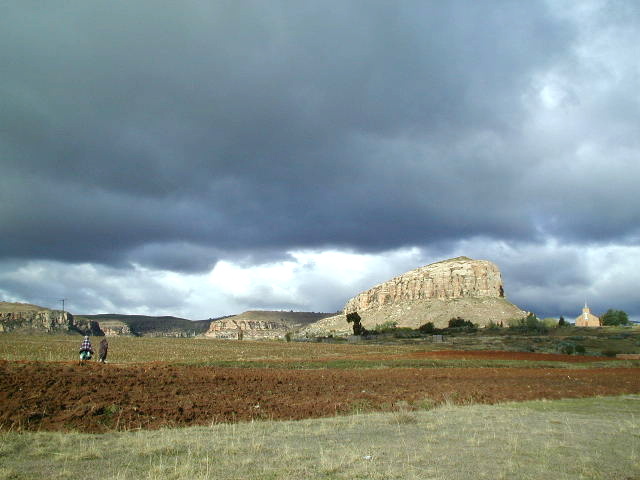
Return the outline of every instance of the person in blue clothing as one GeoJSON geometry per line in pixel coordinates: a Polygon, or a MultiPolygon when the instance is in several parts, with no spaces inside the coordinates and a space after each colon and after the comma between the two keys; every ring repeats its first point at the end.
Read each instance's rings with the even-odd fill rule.
{"type": "Polygon", "coordinates": [[[89,336],[85,336],[83,339],[80,349],[79,354],[80,352],[80,361],[82,362],[86,360],[90,360],[91,359],[94,352],[90,341],[89,336]]]}

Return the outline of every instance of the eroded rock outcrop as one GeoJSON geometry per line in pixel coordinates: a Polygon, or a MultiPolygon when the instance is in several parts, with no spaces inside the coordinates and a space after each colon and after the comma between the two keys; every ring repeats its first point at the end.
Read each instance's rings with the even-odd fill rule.
{"type": "Polygon", "coordinates": [[[331,333],[339,334],[350,333],[351,327],[346,321],[345,315],[356,312],[361,316],[363,327],[371,329],[386,322],[396,322],[398,326],[415,328],[432,321],[437,328],[446,327],[451,318],[460,317],[482,326],[493,322],[506,324],[509,320],[524,317],[526,313],[505,299],[501,273],[494,263],[484,260],[474,260],[467,257],[458,257],[415,269],[391,279],[357,295],[346,303],[343,313],[323,320],[304,330],[311,335],[331,333]]]}
{"type": "Polygon", "coordinates": [[[269,339],[284,338],[287,333],[315,322],[330,315],[325,313],[305,312],[267,311],[248,311],[241,314],[212,321],[208,330],[204,335],[211,338],[234,339],[269,339]]]}
{"type": "Polygon", "coordinates": [[[421,267],[401,275],[359,294],[347,302],[344,310],[345,314],[374,309],[388,305],[434,299],[447,300],[469,297],[478,298],[488,297],[499,298],[504,297],[501,275],[497,265],[485,260],[473,260],[466,257],[459,257],[421,267]]]}
{"type": "Polygon", "coordinates": [[[105,336],[131,336],[133,335],[130,328],[127,324],[123,322],[113,321],[106,321],[104,322],[98,322],[102,331],[104,332],[105,336]]]}
{"type": "Polygon", "coordinates": [[[76,319],[68,312],[60,310],[52,310],[26,304],[12,304],[4,302],[0,302],[0,326],[0,332],[4,333],[17,331],[22,332],[44,333],[67,332],[80,333],[88,335],[101,335],[104,333],[100,329],[98,323],[82,319],[76,319]]]}
{"type": "Polygon", "coordinates": [[[254,339],[277,338],[283,337],[290,328],[285,322],[269,321],[251,321],[237,320],[230,318],[228,319],[213,321],[209,329],[205,334],[206,337],[214,338],[235,339],[254,339]]]}

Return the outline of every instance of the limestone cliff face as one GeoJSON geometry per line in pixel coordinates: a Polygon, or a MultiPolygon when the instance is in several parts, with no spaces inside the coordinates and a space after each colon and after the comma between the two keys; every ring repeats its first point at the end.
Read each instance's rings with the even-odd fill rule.
{"type": "Polygon", "coordinates": [[[68,312],[64,312],[57,310],[42,310],[38,311],[27,311],[5,312],[0,313],[0,331],[5,332],[21,329],[30,329],[39,330],[45,332],[68,331],[72,324],[73,317],[68,312]]]}
{"type": "Polygon", "coordinates": [[[237,320],[233,318],[212,321],[208,331],[205,333],[205,337],[227,339],[256,339],[279,338],[284,336],[289,329],[289,327],[286,323],[277,321],[243,320],[237,320]]]}
{"type": "Polygon", "coordinates": [[[484,260],[473,260],[466,257],[459,257],[418,268],[401,275],[361,293],[347,302],[344,310],[345,314],[356,311],[360,312],[392,304],[438,299],[447,300],[469,297],[478,298],[488,297],[499,298],[503,297],[503,291],[501,275],[497,266],[491,262],[484,260]]]}
{"type": "MultiPolygon", "coordinates": [[[[421,267],[396,277],[357,295],[346,303],[343,314],[358,312],[365,327],[371,328],[389,321],[395,321],[397,325],[415,328],[427,322],[433,322],[436,327],[446,327],[450,319],[458,316],[482,326],[492,321],[498,323],[525,316],[525,312],[507,301],[504,297],[504,289],[500,271],[494,263],[484,260],[475,260],[465,257],[459,257],[421,267]]],[[[337,333],[349,329],[335,319],[325,319],[324,324],[338,327],[337,333]]]]}
{"type": "Polygon", "coordinates": [[[123,322],[113,321],[107,321],[103,322],[98,322],[102,331],[104,332],[105,336],[131,336],[133,335],[130,328],[127,324],[123,322]]]}
{"type": "Polygon", "coordinates": [[[211,338],[234,339],[267,339],[284,338],[287,333],[317,321],[328,316],[326,313],[306,312],[268,311],[248,311],[241,314],[212,321],[208,331],[203,335],[211,338]]]}
{"type": "Polygon", "coordinates": [[[96,321],[92,322],[80,320],[76,321],[72,315],[66,311],[43,309],[38,310],[34,309],[20,310],[11,309],[14,311],[8,311],[0,312],[0,332],[22,331],[54,333],[55,332],[73,332],[91,335],[103,335],[96,321]]]}

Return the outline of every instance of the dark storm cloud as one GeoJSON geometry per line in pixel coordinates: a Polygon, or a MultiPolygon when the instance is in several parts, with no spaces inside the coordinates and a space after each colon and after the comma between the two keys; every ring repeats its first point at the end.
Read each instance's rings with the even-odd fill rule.
{"type": "Polygon", "coordinates": [[[585,301],[598,316],[609,309],[622,309],[635,319],[640,320],[637,298],[633,291],[640,280],[636,265],[640,262],[640,250],[636,246],[559,243],[552,240],[544,243],[498,242],[479,237],[460,241],[452,249],[443,247],[423,249],[424,264],[439,259],[465,255],[494,262],[500,267],[506,299],[526,311],[534,312],[539,318],[563,316],[571,321],[580,314],[585,301]]]}
{"type": "Polygon", "coordinates": [[[0,180],[0,211],[5,229],[13,234],[0,236],[0,250],[4,257],[39,258],[119,264],[125,262],[186,271],[205,270],[222,255],[258,249],[276,254],[290,248],[333,246],[373,251],[478,235],[516,239],[541,235],[536,215],[547,218],[548,210],[558,208],[556,195],[539,207],[523,194],[522,176],[528,174],[531,152],[520,152],[522,129],[529,113],[521,100],[534,75],[569,55],[573,34],[569,24],[552,16],[543,3],[477,2],[214,2],[185,2],[173,7],[144,2],[69,2],[59,9],[25,1],[2,7],[0,50],[6,68],[0,80],[2,176],[0,180]]]}
{"type": "Polygon", "coordinates": [[[423,264],[458,255],[490,259],[501,267],[509,299],[541,316],[577,313],[586,299],[596,312],[618,307],[638,315],[633,293],[634,274],[626,257],[640,238],[636,185],[640,177],[637,80],[638,8],[624,1],[564,10],[556,4],[529,2],[214,2],[183,2],[176,7],[147,2],[68,2],[55,8],[25,1],[0,7],[0,58],[4,66],[0,81],[0,258],[0,299],[25,299],[51,307],[62,297],[74,297],[75,311],[159,311],[197,318],[252,308],[335,310],[358,291],[423,264]],[[346,266],[338,279],[330,266],[311,265],[291,273],[295,286],[250,268],[294,261],[291,249],[328,249],[379,254],[366,273],[346,266]],[[206,275],[221,258],[259,276],[225,293],[223,284],[206,284],[206,275]],[[394,250],[419,245],[421,254],[393,256],[394,250]],[[186,273],[178,279],[170,271],[186,273]]]}
{"type": "Polygon", "coordinates": [[[148,243],[134,250],[130,251],[129,255],[131,263],[137,263],[154,269],[187,272],[203,272],[211,270],[217,262],[218,258],[215,250],[202,247],[188,243],[172,243],[154,244],[148,243]]]}
{"type": "Polygon", "coordinates": [[[600,299],[600,294],[596,300],[590,288],[595,283],[594,272],[589,271],[587,259],[580,255],[580,249],[529,245],[518,249],[517,254],[498,256],[495,260],[501,268],[508,298],[524,310],[534,312],[541,317],[554,317],[573,312],[577,315],[583,302],[588,299],[592,302],[600,299]]]}

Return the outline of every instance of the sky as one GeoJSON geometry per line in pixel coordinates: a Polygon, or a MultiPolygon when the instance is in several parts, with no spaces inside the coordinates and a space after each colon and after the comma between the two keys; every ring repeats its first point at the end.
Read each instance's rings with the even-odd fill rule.
{"type": "Polygon", "coordinates": [[[538,316],[575,318],[586,301],[596,314],[618,308],[640,321],[640,196],[640,2],[632,1],[543,1],[233,0],[164,2],[74,0],[55,2],[8,0],[0,6],[0,300],[32,303],[52,308],[64,307],[75,314],[124,313],[204,319],[256,309],[335,312],[358,293],[413,268],[460,255],[496,262],[502,273],[507,299],[538,316]]]}

